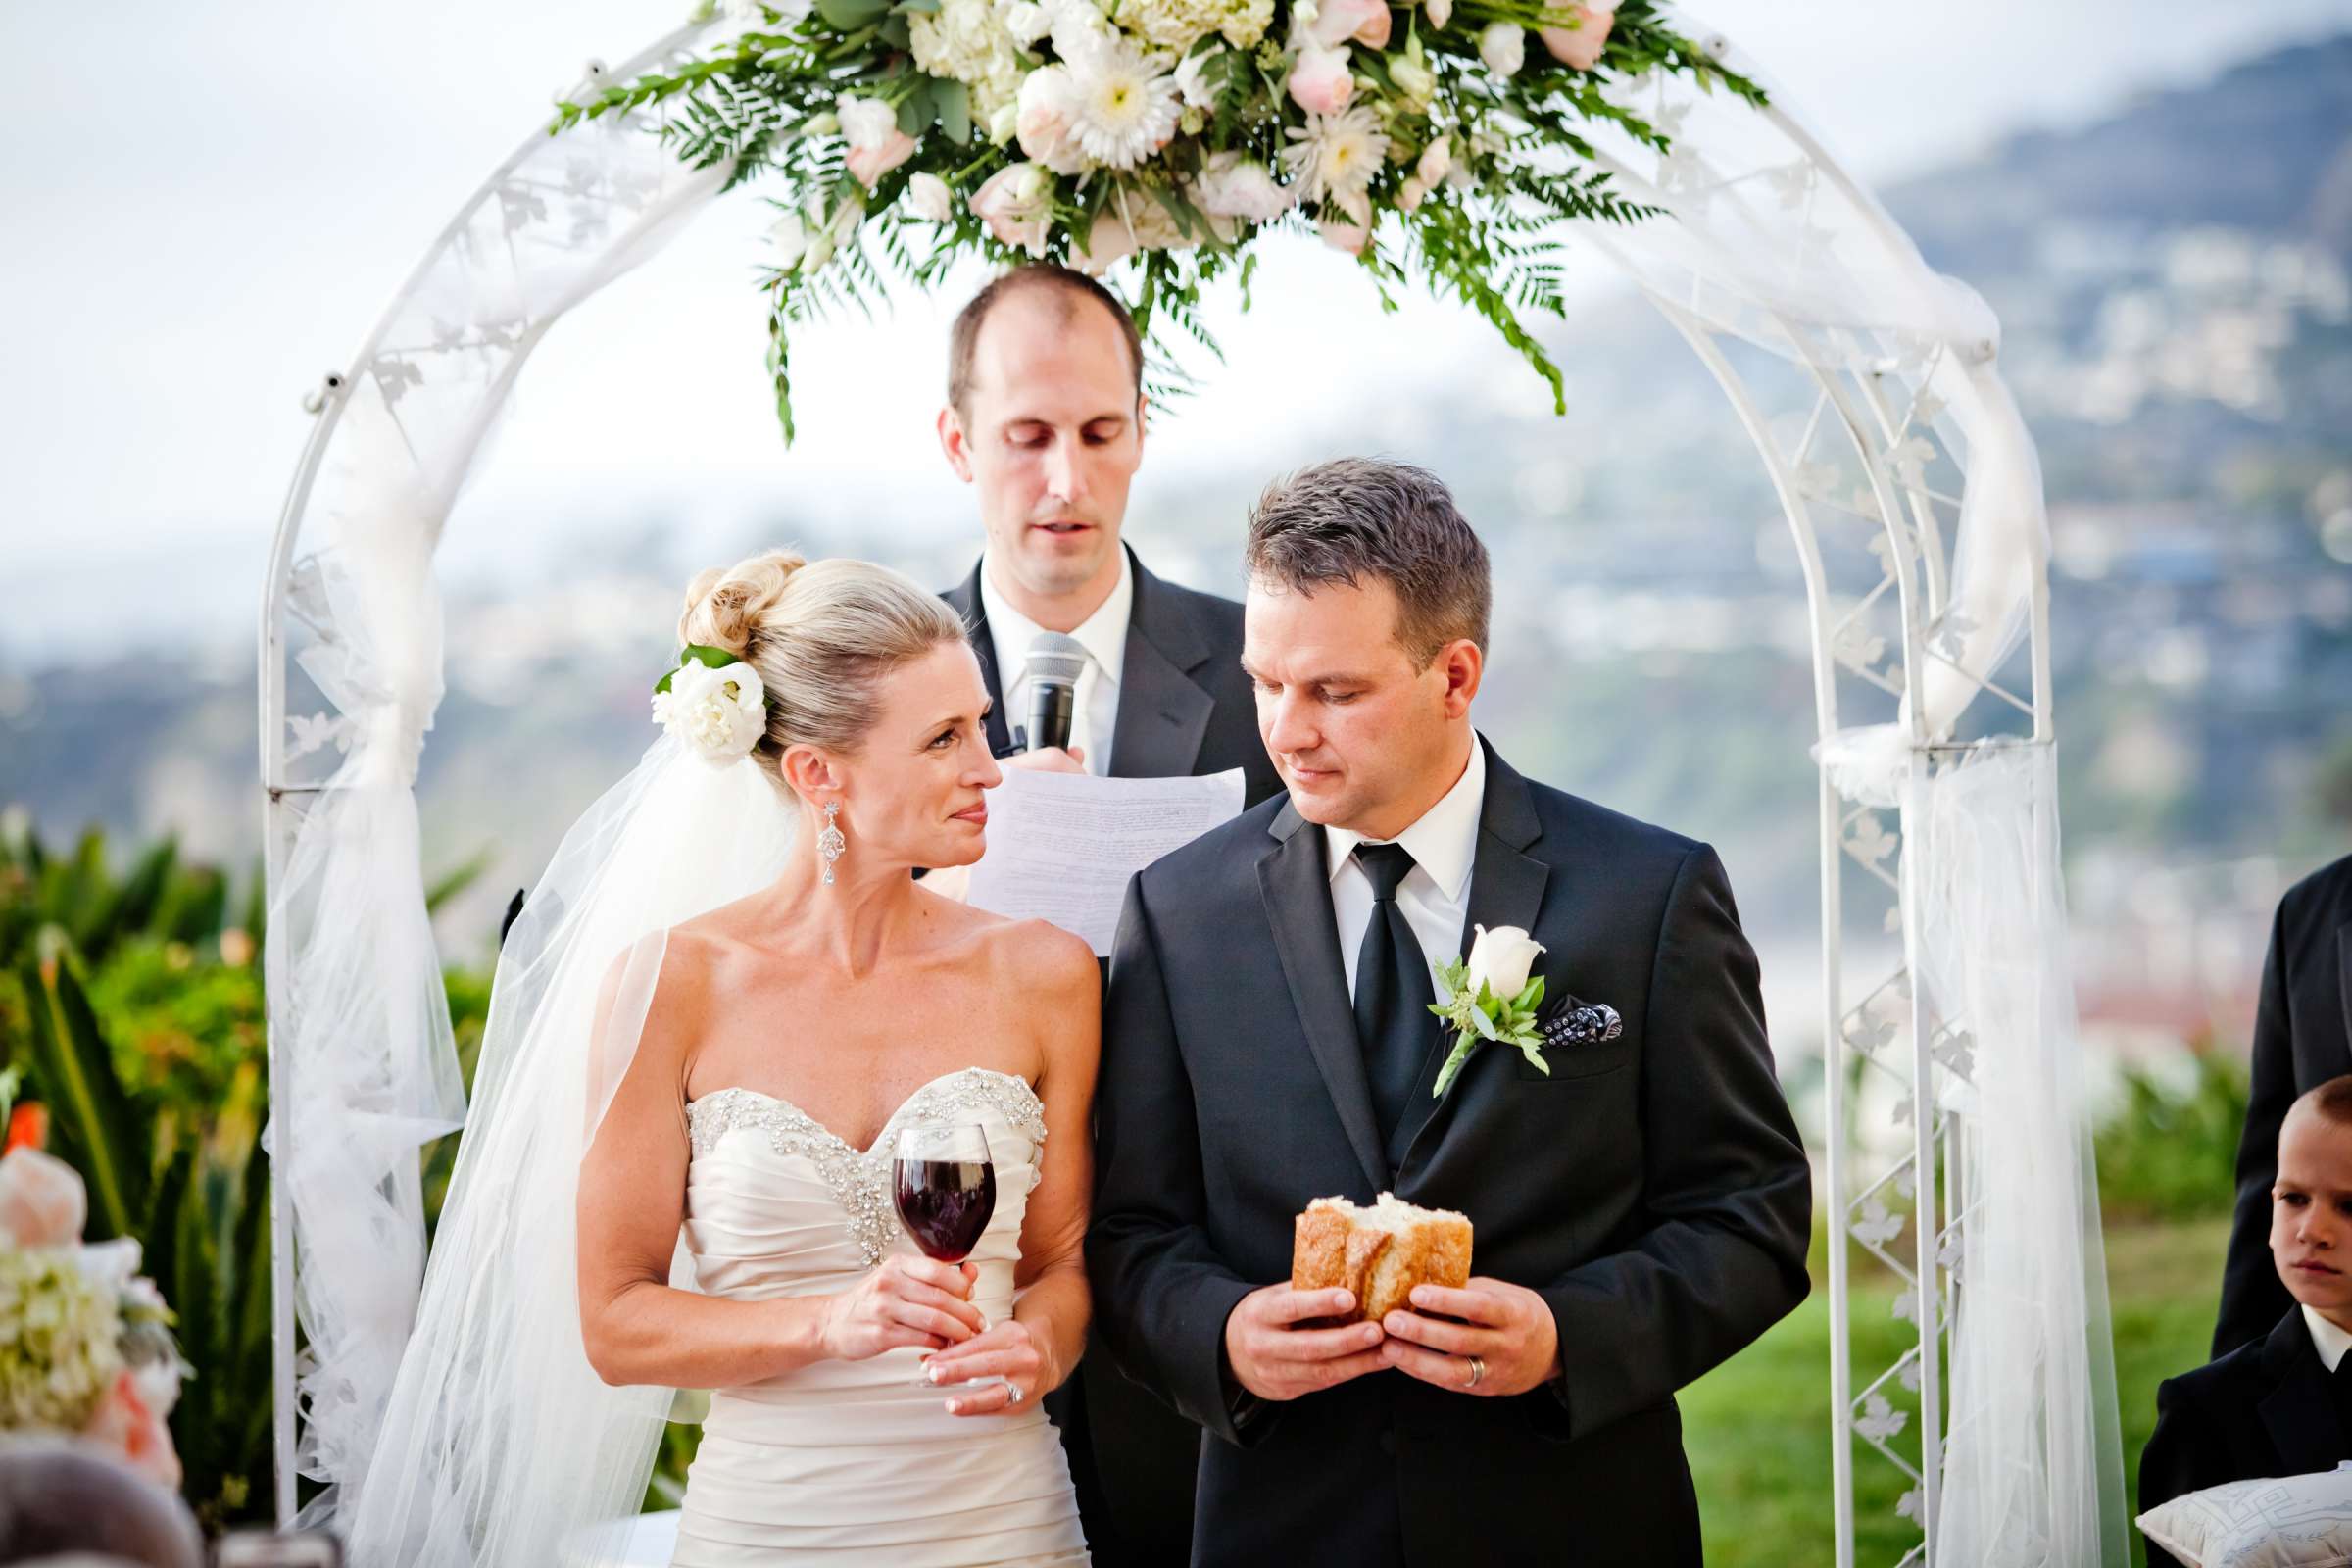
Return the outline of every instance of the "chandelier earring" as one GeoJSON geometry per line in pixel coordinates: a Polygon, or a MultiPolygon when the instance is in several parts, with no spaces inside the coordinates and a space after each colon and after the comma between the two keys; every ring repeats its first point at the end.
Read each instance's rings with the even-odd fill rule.
{"type": "Polygon", "coordinates": [[[836,884],[834,865],[847,851],[846,837],[838,824],[838,817],[841,808],[839,800],[827,802],[824,808],[825,825],[817,837],[816,847],[822,867],[822,884],[828,886],[836,884]]]}

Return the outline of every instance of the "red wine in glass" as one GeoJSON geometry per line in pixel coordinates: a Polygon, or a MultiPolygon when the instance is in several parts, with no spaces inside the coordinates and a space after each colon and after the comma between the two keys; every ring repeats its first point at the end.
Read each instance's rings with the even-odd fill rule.
{"type": "MultiPolygon", "coordinates": [[[[938,1261],[961,1264],[987,1231],[996,1203],[996,1185],[992,1158],[982,1127],[966,1124],[920,1124],[902,1129],[896,1145],[893,1172],[893,1200],[901,1221],[921,1251],[938,1261]]],[[[927,1373],[916,1381],[928,1387],[927,1373]]]]}
{"type": "Polygon", "coordinates": [[[894,1202],[903,1223],[920,1250],[933,1259],[958,1264],[968,1256],[986,1230],[995,1208],[996,1187],[992,1161],[985,1159],[900,1157],[894,1163],[894,1202]]]}

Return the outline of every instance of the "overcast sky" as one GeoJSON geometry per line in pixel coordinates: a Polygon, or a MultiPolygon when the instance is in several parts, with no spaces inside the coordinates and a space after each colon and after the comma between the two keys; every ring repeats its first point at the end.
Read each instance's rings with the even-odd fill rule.
{"type": "MultiPolygon", "coordinates": [[[[680,21],[683,7],[634,0],[570,0],[559,7],[436,0],[375,6],[268,0],[60,6],[0,5],[20,131],[0,154],[0,653],[132,620],[164,628],[246,625],[270,529],[307,427],[300,395],[350,355],[425,244],[591,56],[621,60],[680,21]]],[[[888,322],[813,330],[797,352],[806,441],[789,455],[776,444],[760,387],[760,299],[746,286],[764,211],[740,198],[553,333],[521,384],[518,411],[444,551],[450,573],[494,573],[542,560],[578,516],[692,514],[712,530],[784,503],[822,512],[845,472],[897,471],[897,530],[972,528],[964,493],[942,473],[930,435],[951,299],[904,299],[888,322]]],[[[1705,0],[1685,9],[1696,28],[1725,30],[1770,68],[1785,102],[1866,178],[1879,183],[1967,156],[2016,128],[2082,123],[2151,88],[2195,81],[2247,55],[2352,26],[2352,0],[2277,0],[2218,10],[2203,0],[1705,0]]],[[[1491,353],[1481,323],[1431,305],[1384,319],[1342,258],[1307,243],[1271,258],[1250,318],[1222,302],[1212,317],[1234,360],[1191,410],[1156,429],[1144,484],[1213,457],[1278,460],[1301,439],[1348,427],[1376,368],[1396,386],[1396,344],[1431,356],[1491,353]]],[[[1502,395],[1541,398],[1533,379],[1505,381],[1502,395]]]]}

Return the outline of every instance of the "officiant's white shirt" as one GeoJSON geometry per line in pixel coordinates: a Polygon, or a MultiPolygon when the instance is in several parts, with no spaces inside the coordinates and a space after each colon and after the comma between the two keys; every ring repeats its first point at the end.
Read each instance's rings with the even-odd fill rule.
{"type": "MultiPolygon", "coordinates": [[[[1124,655],[1134,596],[1131,559],[1121,545],[1119,576],[1113,590],[1099,609],[1070,633],[1084,648],[1088,658],[1074,693],[1072,742],[1082,750],[1087,772],[1099,776],[1108,775],[1124,655]]],[[[980,573],[980,596],[999,674],[1007,730],[1027,723],[1029,695],[1026,663],[1029,650],[1043,629],[1009,603],[995,587],[991,561],[984,552],[980,573]]]]}
{"type": "MultiPolygon", "coordinates": [[[[1434,995],[1437,965],[1467,955],[1461,947],[1481,820],[1487,768],[1483,738],[1476,736],[1462,775],[1439,801],[1393,841],[1405,849],[1416,863],[1398,886],[1397,901],[1431,969],[1434,995]]],[[[1351,854],[1365,835],[1327,824],[1325,832],[1334,914],[1349,995],[1353,994],[1359,951],[1373,909],[1373,883],[1351,854]]]]}

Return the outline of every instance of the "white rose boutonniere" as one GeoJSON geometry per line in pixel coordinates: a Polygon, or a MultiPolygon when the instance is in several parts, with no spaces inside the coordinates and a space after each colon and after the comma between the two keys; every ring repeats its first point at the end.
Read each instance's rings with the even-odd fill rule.
{"type": "Polygon", "coordinates": [[[754,749],[766,726],[763,684],[755,668],[723,650],[696,645],[682,651],[679,666],[658,684],[653,697],[653,718],[711,766],[725,767],[747,756],[754,749]]]}
{"type": "Polygon", "coordinates": [[[1543,1060],[1537,1015],[1544,1000],[1545,981],[1541,975],[1530,977],[1535,957],[1545,950],[1519,927],[1478,928],[1468,958],[1442,964],[1437,972],[1442,999],[1430,1008],[1457,1031],[1457,1041],[1438,1076],[1432,1095],[1442,1098],[1478,1045],[1490,1041],[1518,1047],[1532,1065],[1548,1075],[1548,1065],[1543,1060]]]}

